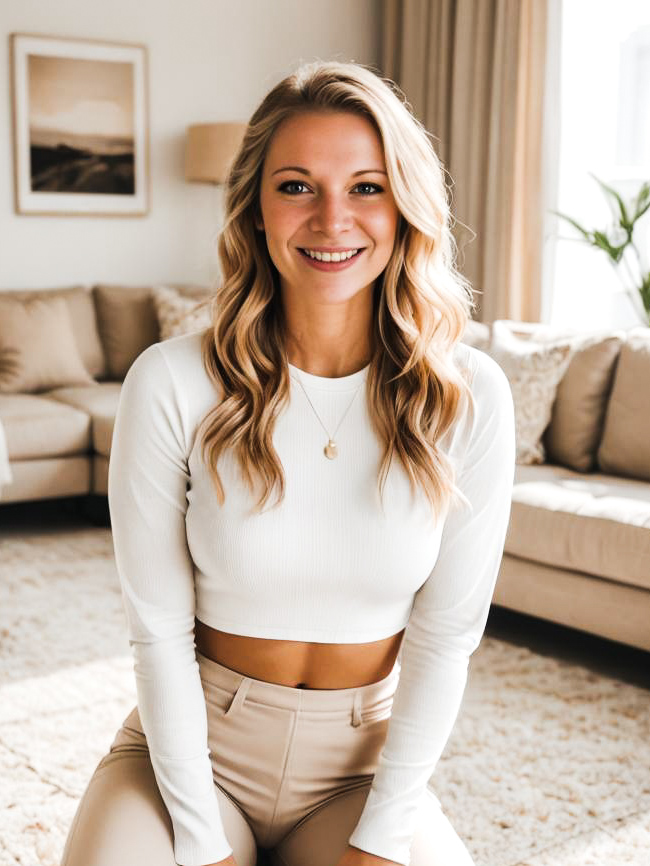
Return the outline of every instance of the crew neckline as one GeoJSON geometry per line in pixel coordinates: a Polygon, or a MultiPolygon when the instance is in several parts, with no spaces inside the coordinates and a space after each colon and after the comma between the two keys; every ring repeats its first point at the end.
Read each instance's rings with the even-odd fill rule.
{"type": "Polygon", "coordinates": [[[345,391],[353,389],[362,383],[366,378],[370,367],[370,363],[360,370],[346,376],[333,378],[318,376],[299,369],[287,361],[291,377],[296,381],[307,387],[318,390],[335,391],[345,391]]]}

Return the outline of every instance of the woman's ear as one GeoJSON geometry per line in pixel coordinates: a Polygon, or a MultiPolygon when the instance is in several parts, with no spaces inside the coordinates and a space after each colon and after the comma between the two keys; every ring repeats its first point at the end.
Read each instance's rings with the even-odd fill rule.
{"type": "Polygon", "coordinates": [[[258,207],[255,211],[255,219],[254,217],[255,227],[260,231],[264,231],[264,224],[261,212],[258,207]]]}

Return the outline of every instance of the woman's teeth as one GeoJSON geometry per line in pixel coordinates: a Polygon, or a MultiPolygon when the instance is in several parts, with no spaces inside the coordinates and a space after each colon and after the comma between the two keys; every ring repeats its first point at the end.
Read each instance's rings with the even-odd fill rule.
{"type": "Polygon", "coordinates": [[[359,252],[358,248],[339,252],[327,252],[315,251],[307,249],[301,251],[311,258],[324,262],[337,262],[344,261],[351,258],[359,252]]]}

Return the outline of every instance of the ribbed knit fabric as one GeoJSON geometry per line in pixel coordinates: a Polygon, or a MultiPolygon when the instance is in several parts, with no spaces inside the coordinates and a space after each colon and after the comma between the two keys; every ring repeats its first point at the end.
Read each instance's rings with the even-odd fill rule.
{"type": "Polygon", "coordinates": [[[364,810],[349,840],[352,846],[406,865],[424,792],[457,717],[466,681],[468,660],[483,635],[507,529],[514,472],[514,417],[509,381],[489,356],[458,343],[456,361],[470,370],[476,410],[464,412],[442,442],[457,472],[457,485],[472,506],[454,509],[436,524],[421,490],[412,497],[407,475],[394,458],[380,504],[376,479],[383,449],[370,425],[364,389],[369,367],[337,380],[316,376],[290,366],[291,399],[277,419],[273,442],[285,472],[285,499],[274,508],[275,493],[260,515],[232,454],[220,457],[219,468],[227,499],[222,507],[202,458],[197,426],[220,397],[203,369],[198,333],[152,345],[137,358],[124,380],[113,436],[108,489],[115,552],[134,657],[138,704],[157,782],[172,820],[176,863],[191,866],[216,862],[233,853],[223,829],[212,781],[205,703],[194,648],[194,617],[225,632],[264,638],[331,643],[365,643],[386,638],[406,628],[400,653],[401,669],[385,743],[364,810]],[[327,430],[333,432],[351,400],[351,406],[337,433],[338,457],[329,461],[322,452],[328,438],[296,378],[300,378],[327,430]]]}

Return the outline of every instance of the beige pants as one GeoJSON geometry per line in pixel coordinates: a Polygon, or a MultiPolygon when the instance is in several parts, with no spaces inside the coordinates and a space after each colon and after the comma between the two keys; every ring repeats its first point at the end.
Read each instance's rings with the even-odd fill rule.
{"type": "MultiPolygon", "coordinates": [[[[267,862],[281,866],[336,866],[362,811],[385,738],[399,672],[399,662],[384,680],[358,688],[331,690],[307,690],[288,687],[246,677],[197,654],[208,714],[209,746],[212,756],[214,780],[225,831],[238,866],[267,862]]],[[[67,839],[61,866],[175,866],[171,821],[158,790],[136,707],[123,723],[108,753],[99,763],[80,802],[67,839]]],[[[469,853],[442,812],[435,794],[428,792],[411,850],[411,866],[474,866],[469,853]]]]}

